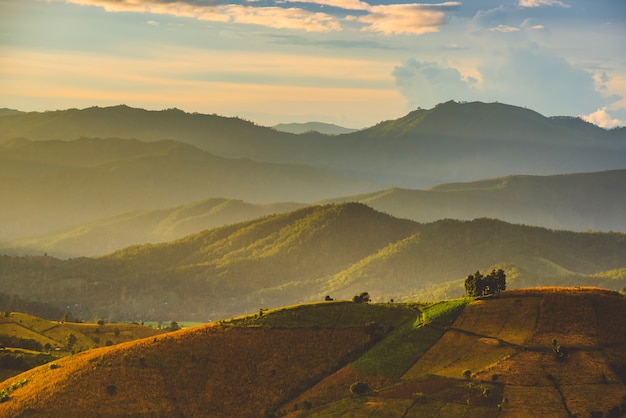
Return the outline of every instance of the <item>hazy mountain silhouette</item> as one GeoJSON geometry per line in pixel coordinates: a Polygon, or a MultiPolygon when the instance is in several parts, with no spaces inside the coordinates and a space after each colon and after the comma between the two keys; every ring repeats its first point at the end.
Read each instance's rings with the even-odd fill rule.
{"type": "Polygon", "coordinates": [[[313,198],[321,199],[330,195],[338,196],[355,189],[372,190],[371,183],[341,175],[330,170],[298,165],[260,163],[245,159],[226,159],[198,149],[188,144],[172,141],[141,142],[136,140],[84,138],[72,141],[32,141],[21,139],[6,141],[0,145],[0,186],[5,204],[0,207],[0,240],[4,241],[43,234],[130,211],[165,208],[214,196],[255,202],[302,201],[313,198]]]}
{"type": "MultiPolygon", "coordinates": [[[[510,176],[466,183],[452,183],[440,185],[427,190],[415,190],[395,188],[364,194],[325,200],[320,203],[361,202],[379,211],[401,218],[405,218],[420,222],[431,222],[446,218],[468,220],[485,217],[500,219],[507,222],[540,226],[548,228],[578,231],[607,231],[626,232],[626,219],[624,212],[626,196],[622,191],[626,183],[626,169],[603,172],[548,176],[510,176]]],[[[48,234],[6,243],[0,250],[7,254],[41,254],[45,252],[57,257],[95,256],[112,252],[130,245],[168,241],[207,229],[276,213],[284,213],[307,205],[302,203],[253,204],[239,200],[212,198],[170,208],[131,212],[74,226],[48,234]]]]}
{"type": "Polygon", "coordinates": [[[509,287],[536,285],[597,285],[618,290],[626,285],[626,241],[623,234],[578,233],[515,225],[488,219],[469,221],[444,220],[429,224],[421,224],[392,217],[356,203],[338,205],[316,206],[205,231],[168,243],[131,247],[97,259],[82,258],[64,261],[48,257],[0,257],[0,285],[4,292],[73,308],[75,317],[93,316],[131,320],[155,319],[166,320],[209,320],[297,302],[322,300],[325,295],[347,299],[366,290],[377,300],[400,299],[417,293],[424,299],[463,295],[462,279],[477,269],[504,268],[510,277],[509,287]]]}
{"type": "Polygon", "coordinates": [[[291,211],[307,205],[298,203],[252,204],[240,200],[212,198],[172,208],[136,211],[102,219],[42,236],[10,242],[0,249],[4,254],[43,254],[44,252],[56,257],[98,256],[113,252],[132,245],[170,241],[200,231],[256,218],[267,215],[291,211]]]}
{"type": "Polygon", "coordinates": [[[336,135],[349,133],[357,131],[357,129],[353,129],[347,128],[333,124],[317,122],[308,122],[306,123],[283,123],[273,126],[274,130],[296,134],[301,134],[309,132],[316,132],[328,135],[336,135]]]}
{"type": "Polygon", "coordinates": [[[149,111],[122,106],[12,115],[0,118],[0,140],[21,137],[38,140],[51,139],[73,139],[79,137],[121,137],[145,140],[173,139],[190,143],[223,157],[236,158],[242,157],[277,163],[300,163],[343,170],[391,187],[423,188],[446,182],[468,181],[514,174],[559,174],[624,168],[626,157],[626,129],[605,130],[576,118],[548,118],[528,109],[496,103],[465,103],[447,102],[430,109],[419,109],[399,119],[387,121],[357,132],[336,136],[313,133],[294,135],[259,126],[244,120],[213,115],[188,114],[179,110],[149,111]]]}
{"type": "Polygon", "coordinates": [[[446,218],[469,220],[482,217],[497,218],[508,222],[540,226],[548,228],[581,231],[593,230],[626,232],[626,194],[621,192],[626,186],[626,170],[614,170],[602,172],[546,176],[510,176],[465,183],[447,183],[425,190],[415,190],[395,188],[372,193],[327,200],[334,203],[356,201],[364,203],[375,209],[398,217],[411,219],[420,222],[429,222],[446,218]]]}

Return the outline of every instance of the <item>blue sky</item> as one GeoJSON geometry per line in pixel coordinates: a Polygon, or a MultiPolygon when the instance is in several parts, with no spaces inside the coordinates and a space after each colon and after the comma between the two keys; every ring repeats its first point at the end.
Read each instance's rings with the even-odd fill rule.
{"type": "Polygon", "coordinates": [[[546,115],[581,116],[605,128],[626,125],[626,3],[622,0],[575,0],[447,1],[273,0],[0,0],[0,107],[37,111],[122,104],[150,109],[179,108],[186,111],[245,117],[265,126],[285,122],[323,121],[359,128],[402,116],[416,107],[429,108],[447,100],[500,102],[527,107],[546,115]]]}

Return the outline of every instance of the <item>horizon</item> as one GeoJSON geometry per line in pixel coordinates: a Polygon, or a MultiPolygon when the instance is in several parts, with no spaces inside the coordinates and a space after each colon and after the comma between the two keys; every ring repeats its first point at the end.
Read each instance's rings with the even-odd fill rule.
{"type": "MultiPolygon", "coordinates": [[[[237,115],[223,115],[214,113],[190,112],[184,110],[176,107],[153,109],[130,106],[124,103],[102,106],[96,105],[79,108],[48,109],[44,110],[26,111],[19,109],[4,107],[0,107],[0,110],[13,111],[20,113],[46,113],[72,111],[82,111],[90,109],[103,109],[121,107],[152,112],[179,111],[191,115],[214,116],[225,118],[239,119],[243,121],[250,122],[255,125],[263,127],[274,128],[280,125],[293,125],[324,124],[345,129],[352,129],[356,131],[370,128],[382,122],[399,119],[418,109],[429,111],[437,107],[446,103],[442,102],[428,109],[421,108],[410,110],[406,113],[398,116],[392,119],[384,120],[382,119],[371,125],[355,128],[348,126],[344,126],[331,122],[325,122],[317,120],[312,120],[301,122],[295,122],[289,121],[279,122],[273,125],[263,125],[257,121],[248,119],[237,115]]],[[[608,127],[599,125],[597,121],[591,120],[581,116],[563,115],[559,115],[547,116],[535,111],[524,107],[524,109],[538,113],[542,116],[548,118],[565,118],[580,119],[597,127],[608,130],[626,127],[626,123],[608,127]]],[[[523,108],[514,104],[495,102],[483,102],[479,101],[469,102],[451,100],[448,102],[453,102],[459,104],[470,104],[474,103],[491,104],[500,104],[519,108],[523,108]]]]}
{"type": "Polygon", "coordinates": [[[623,126],[626,120],[626,62],[620,59],[624,54],[623,39],[626,32],[626,6],[620,0],[605,0],[589,5],[583,0],[453,1],[412,3],[374,0],[237,1],[93,0],[4,0],[0,6],[0,50],[2,55],[0,103],[8,108],[26,111],[44,111],[124,104],[153,111],[177,107],[186,112],[240,117],[265,126],[287,123],[322,122],[358,129],[399,117],[418,107],[429,108],[449,100],[499,102],[532,109],[543,115],[580,117],[603,128],[623,126]]]}

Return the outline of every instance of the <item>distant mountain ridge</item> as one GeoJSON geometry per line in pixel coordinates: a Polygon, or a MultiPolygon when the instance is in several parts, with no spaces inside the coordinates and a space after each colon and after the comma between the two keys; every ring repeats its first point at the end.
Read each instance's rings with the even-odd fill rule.
{"type": "Polygon", "coordinates": [[[33,141],[22,139],[10,140],[0,143],[0,186],[4,199],[13,204],[0,206],[0,241],[8,241],[51,232],[131,211],[161,209],[213,197],[218,197],[268,203],[279,201],[305,201],[310,198],[319,199],[332,195],[338,196],[355,189],[371,190],[372,183],[329,170],[302,165],[261,163],[245,159],[229,159],[217,156],[188,144],[169,140],[149,142],[115,138],[101,139],[83,138],[71,141],[33,141]]]}
{"type": "Polygon", "coordinates": [[[65,261],[47,257],[0,257],[0,285],[5,293],[34,298],[61,306],[74,306],[72,314],[132,320],[187,320],[204,321],[256,311],[260,308],[323,300],[327,294],[344,300],[367,290],[376,301],[417,296],[422,300],[463,295],[462,279],[477,269],[505,268],[510,288],[533,285],[595,285],[617,290],[626,286],[626,240],[623,234],[577,233],[517,225],[486,219],[467,221],[444,220],[429,224],[421,224],[380,213],[362,204],[347,204],[315,206],[204,231],[169,243],[130,247],[98,259],[79,258],[65,261]]]}
{"type": "MultiPolygon", "coordinates": [[[[398,217],[424,223],[445,219],[471,220],[477,218],[493,218],[512,223],[575,231],[626,232],[626,196],[622,191],[626,184],[626,169],[603,172],[548,176],[510,176],[465,183],[448,183],[424,190],[394,188],[363,194],[323,200],[317,203],[361,202],[379,211],[398,217]]],[[[164,242],[203,230],[272,214],[288,212],[309,205],[304,203],[255,204],[236,199],[211,198],[169,208],[126,213],[55,231],[51,233],[9,242],[0,247],[0,251],[6,254],[41,254],[45,252],[57,257],[100,256],[134,244],[164,242]]]]}
{"type": "Polygon", "coordinates": [[[304,123],[283,123],[273,126],[274,130],[296,134],[303,134],[309,132],[316,132],[328,135],[336,135],[349,133],[357,131],[357,129],[353,129],[347,128],[333,124],[318,122],[308,122],[304,123]]]}
{"type": "Polygon", "coordinates": [[[494,218],[513,223],[533,225],[554,229],[581,231],[588,230],[626,232],[626,194],[621,192],[626,186],[626,170],[613,170],[601,172],[545,176],[528,176],[516,175],[463,183],[447,183],[424,190],[415,190],[396,188],[365,194],[326,200],[326,204],[353,201],[365,203],[375,209],[398,217],[411,219],[420,222],[430,222],[446,218],[466,220],[483,217],[494,218]]]}
{"type": "Polygon", "coordinates": [[[20,137],[38,140],[55,139],[74,139],[82,136],[134,138],[146,141],[173,139],[189,143],[222,157],[251,159],[264,162],[305,164],[341,170],[390,187],[424,188],[447,182],[469,181],[515,174],[535,174],[542,175],[622,169],[626,160],[626,128],[607,130],[574,118],[548,118],[528,109],[497,103],[458,103],[450,101],[429,109],[419,109],[395,120],[385,121],[369,128],[348,134],[333,136],[311,133],[297,135],[281,132],[236,118],[227,118],[214,115],[188,114],[176,109],[149,111],[122,106],[12,115],[0,118],[0,140],[20,137]]]}

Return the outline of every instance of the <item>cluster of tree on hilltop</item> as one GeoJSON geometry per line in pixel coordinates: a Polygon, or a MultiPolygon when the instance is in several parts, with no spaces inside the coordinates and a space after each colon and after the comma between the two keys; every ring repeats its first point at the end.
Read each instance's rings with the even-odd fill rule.
{"type": "Polygon", "coordinates": [[[478,270],[474,275],[469,275],[465,281],[466,296],[474,297],[500,293],[502,291],[506,289],[506,275],[502,269],[494,270],[484,277],[478,270]]]}

